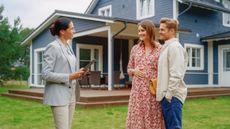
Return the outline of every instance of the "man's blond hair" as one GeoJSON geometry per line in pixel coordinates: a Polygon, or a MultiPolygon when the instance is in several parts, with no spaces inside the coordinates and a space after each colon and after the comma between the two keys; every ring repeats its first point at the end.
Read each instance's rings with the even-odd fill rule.
{"type": "Polygon", "coordinates": [[[160,23],[161,23],[165,24],[168,29],[174,29],[175,31],[176,32],[177,32],[179,23],[179,21],[174,19],[168,18],[161,18],[160,23]]]}

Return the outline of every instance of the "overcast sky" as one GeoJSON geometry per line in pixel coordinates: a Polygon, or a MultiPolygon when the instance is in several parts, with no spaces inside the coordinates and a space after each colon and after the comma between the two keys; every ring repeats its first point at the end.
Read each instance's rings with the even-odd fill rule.
{"type": "Polygon", "coordinates": [[[59,10],[75,12],[80,13],[84,13],[91,1],[92,0],[0,0],[0,5],[4,6],[3,16],[8,18],[10,22],[12,25],[15,18],[20,17],[22,26],[24,27],[35,28],[39,25],[54,12],[55,9],[59,10]]]}

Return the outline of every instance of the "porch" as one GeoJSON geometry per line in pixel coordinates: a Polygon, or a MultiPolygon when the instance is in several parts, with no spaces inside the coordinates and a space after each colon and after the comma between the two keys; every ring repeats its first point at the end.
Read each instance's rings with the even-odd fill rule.
{"type": "MultiPolygon", "coordinates": [[[[88,107],[110,106],[113,105],[127,105],[128,103],[129,98],[130,90],[129,88],[123,88],[121,89],[113,90],[111,91],[99,89],[81,89],[80,101],[76,103],[78,104],[76,105],[87,108],[88,107]]],[[[187,99],[202,98],[214,98],[220,96],[230,96],[230,87],[220,87],[216,88],[212,87],[207,87],[209,88],[189,88],[188,91],[188,95],[187,99]]],[[[29,88],[31,89],[21,90],[10,90],[6,93],[1,94],[1,96],[6,96],[14,98],[23,99],[40,102],[41,104],[43,97],[42,99],[44,90],[41,88],[29,88]]]]}

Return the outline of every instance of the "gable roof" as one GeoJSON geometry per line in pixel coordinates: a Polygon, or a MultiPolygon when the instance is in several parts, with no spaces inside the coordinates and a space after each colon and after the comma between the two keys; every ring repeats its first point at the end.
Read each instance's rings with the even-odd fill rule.
{"type": "Polygon", "coordinates": [[[86,8],[85,14],[90,14],[96,6],[99,1],[100,0],[92,0],[90,4],[87,9],[86,8]]]}
{"type": "Polygon", "coordinates": [[[201,38],[201,41],[211,41],[209,40],[214,41],[225,40],[229,40],[230,38],[230,31],[228,31],[226,32],[220,33],[208,36],[204,37],[201,38]]]}
{"type": "Polygon", "coordinates": [[[222,3],[216,2],[213,0],[177,0],[183,3],[188,4],[192,3],[193,6],[196,6],[201,8],[205,8],[211,10],[218,11],[226,13],[230,13],[230,9],[225,8],[222,3]]]}
{"type": "MultiPolygon", "coordinates": [[[[21,45],[25,45],[31,43],[33,39],[34,38],[51,25],[52,21],[53,22],[60,17],[64,17],[77,18],[87,20],[97,21],[102,22],[108,23],[123,22],[134,24],[138,24],[140,21],[138,20],[126,19],[114,17],[110,17],[100,16],[88,14],[84,14],[72,12],[58,10],[54,10],[56,11],[52,14],[43,22],[34,30],[22,41],[21,45]]],[[[187,32],[191,32],[191,30],[183,28],[179,28],[179,31],[187,32]]],[[[158,26],[159,28],[159,24],[155,24],[157,28],[158,26]]]]}
{"type": "MultiPolygon", "coordinates": [[[[123,21],[124,19],[115,18],[99,16],[85,14],[70,12],[58,10],[54,10],[56,11],[52,14],[44,21],[35,29],[23,40],[21,44],[24,45],[30,43],[32,40],[34,38],[44,30],[48,27],[50,26],[50,24],[58,18],[63,16],[66,17],[77,18],[89,20],[98,21],[108,23],[112,23],[116,20],[117,21],[123,21]]],[[[130,23],[136,23],[134,24],[138,23],[138,21],[125,19],[125,21],[129,22],[130,23]]]]}

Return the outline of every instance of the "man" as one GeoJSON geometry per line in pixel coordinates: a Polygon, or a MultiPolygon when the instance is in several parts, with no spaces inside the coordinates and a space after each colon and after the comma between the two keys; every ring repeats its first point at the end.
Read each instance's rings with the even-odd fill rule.
{"type": "Polygon", "coordinates": [[[162,109],[165,121],[166,128],[169,129],[181,129],[182,127],[182,107],[187,95],[187,88],[183,80],[184,76],[187,66],[188,59],[187,54],[185,50],[179,42],[176,36],[177,31],[178,27],[178,21],[173,19],[166,18],[162,18],[160,21],[160,26],[159,30],[160,40],[162,40],[166,43],[162,47],[158,63],[158,80],[156,99],[161,102],[162,109]]]}

